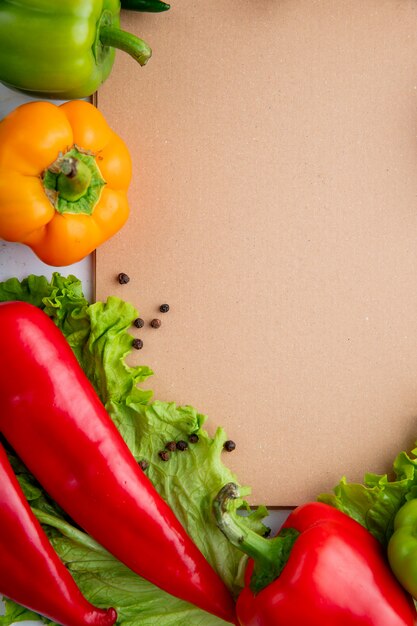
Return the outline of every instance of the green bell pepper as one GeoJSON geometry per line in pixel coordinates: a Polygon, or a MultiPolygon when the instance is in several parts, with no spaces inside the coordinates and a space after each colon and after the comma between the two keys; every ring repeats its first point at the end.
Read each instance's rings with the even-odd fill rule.
{"type": "Polygon", "coordinates": [[[0,0],[0,81],[9,87],[43,98],[68,99],[83,98],[92,95],[110,74],[114,61],[116,47],[126,52],[144,66],[152,54],[148,44],[134,35],[120,29],[120,0],[0,0]]]}
{"type": "Polygon", "coordinates": [[[389,541],[387,550],[388,558],[392,570],[398,580],[402,585],[413,597],[417,599],[417,499],[413,499],[405,503],[399,510],[395,517],[394,524],[394,531],[389,541]]]}

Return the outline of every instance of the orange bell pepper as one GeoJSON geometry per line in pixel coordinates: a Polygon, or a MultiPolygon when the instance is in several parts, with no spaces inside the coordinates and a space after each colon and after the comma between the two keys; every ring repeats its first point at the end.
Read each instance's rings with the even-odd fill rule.
{"type": "Polygon", "coordinates": [[[69,265],[82,259],[117,232],[126,221],[129,211],[127,193],[132,173],[130,154],[123,140],[110,128],[101,112],[89,102],[74,100],[59,106],[49,102],[32,102],[19,106],[0,122],[0,238],[28,245],[43,262],[55,266],[69,265]]]}

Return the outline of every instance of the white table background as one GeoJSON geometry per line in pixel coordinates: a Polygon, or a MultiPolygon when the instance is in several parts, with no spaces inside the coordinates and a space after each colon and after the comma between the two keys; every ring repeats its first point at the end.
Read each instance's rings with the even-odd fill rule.
{"type": "MultiPolygon", "coordinates": [[[[50,278],[55,270],[66,276],[72,273],[82,281],[86,298],[92,302],[94,291],[94,264],[92,255],[75,264],[59,268],[49,266],[40,261],[28,247],[20,244],[11,243],[0,240],[0,282],[16,276],[20,281],[30,274],[43,275],[50,278]]],[[[0,84],[0,120],[19,105],[32,100],[33,99],[10,90],[0,84]]],[[[272,510],[265,523],[271,527],[273,532],[277,530],[287,516],[289,510],[272,510]]],[[[23,626],[33,624],[39,625],[39,622],[19,622],[23,626]]],[[[0,600],[0,614],[4,608],[0,600]]]]}

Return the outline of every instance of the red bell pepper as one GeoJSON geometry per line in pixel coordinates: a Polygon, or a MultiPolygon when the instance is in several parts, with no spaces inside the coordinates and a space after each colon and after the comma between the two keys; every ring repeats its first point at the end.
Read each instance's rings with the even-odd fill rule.
{"type": "Polygon", "coordinates": [[[34,306],[20,302],[0,303],[0,430],[29,469],[55,501],[88,533],[117,558],[135,572],[171,594],[191,603],[227,621],[234,622],[234,603],[227,588],[188,536],[168,505],[159,495],[132,455],[78,363],[64,336],[44,312],[34,306]]]}
{"type": "Polygon", "coordinates": [[[252,557],[246,570],[245,587],[237,601],[237,615],[240,626],[390,626],[414,626],[417,622],[417,614],[411,600],[394,578],[379,543],[364,527],[343,513],[326,504],[315,502],[300,506],[291,513],[277,536],[271,540],[261,537],[249,530],[235,512],[239,499],[238,487],[228,483],[215,500],[214,510],[220,528],[231,542],[252,557]]]}
{"type": "Polygon", "coordinates": [[[57,556],[41,526],[32,511],[15,476],[2,446],[0,444],[0,594],[56,622],[70,626],[112,626],[118,617],[114,609],[102,610],[91,605],[83,596],[66,568],[57,556]]]}

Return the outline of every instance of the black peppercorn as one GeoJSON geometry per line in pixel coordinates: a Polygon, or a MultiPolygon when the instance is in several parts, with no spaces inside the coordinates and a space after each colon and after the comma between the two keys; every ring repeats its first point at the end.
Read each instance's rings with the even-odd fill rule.
{"type": "Polygon", "coordinates": [[[199,440],[199,436],[196,434],[194,433],[189,436],[189,442],[192,443],[197,443],[199,440]]]}
{"type": "Polygon", "coordinates": [[[161,320],[155,318],[151,320],[150,325],[154,328],[159,328],[161,325],[161,320]]]}
{"type": "Polygon", "coordinates": [[[168,312],[170,308],[168,304],[162,304],[159,308],[160,312],[164,313],[168,312]]]}
{"type": "Polygon", "coordinates": [[[118,277],[118,281],[121,285],[126,284],[130,281],[130,277],[126,274],[124,273],[119,273],[118,277]]]}
{"type": "Polygon", "coordinates": [[[163,450],[158,453],[159,457],[164,461],[168,461],[170,457],[170,455],[168,451],[163,450]]]}
{"type": "Polygon", "coordinates": [[[143,348],[143,342],[141,339],[137,338],[136,338],[132,341],[132,345],[135,349],[139,350],[143,348]]]}
{"type": "Polygon", "coordinates": [[[181,440],[176,443],[176,448],[180,451],[185,451],[188,447],[188,445],[186,441],[181,440]]]}
{"type": "Polygon", "coordinates": [[[142,459],[144,460],[139,461],[139,463],[138,463],[140,468],[145,471],[149,466],[149,464],[146,460],[142,459]]]}
{"type": "Polygon", "coordinates": [[[174,441],[170,441],[166,443],[165,448],[170,451],[174,451],[176,448],[176,442],[174,441]]]}
{"type": "Polygon", "coordinates": [[[134,326],[137,328],[142,328],[144,325],[144,320],[141,318],[136,318],[133,322],[134,326]]]}
{"type": "Polygon", "coordinates": [[[229,440],[224,443],[224,449],[229,452],[235,450],[236,446],[235,442],[231,440],[229,440]]]}

